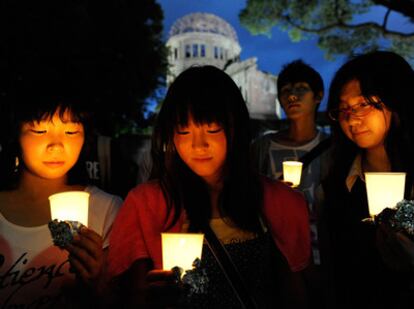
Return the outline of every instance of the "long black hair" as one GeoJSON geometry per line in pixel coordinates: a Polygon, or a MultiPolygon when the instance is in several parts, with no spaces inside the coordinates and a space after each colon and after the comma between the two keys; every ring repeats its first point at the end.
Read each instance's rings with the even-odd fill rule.
{"type": "MultiPolygon", "coordinates": [[[[394,52],[384,51],[377,51],[355,57],[343,65],[336,73],[330,87],[328,103],[328,111],[339,107],[341,93],[345,84],[356,79],[360,84],[361,94],[369,101],[373,96],[377,96],[383,104],[375,107],[381,110],[384,106],[392,112],[391,125],[385,140],[385,149],[391,164],[392,171],[403,171],[407,173],[406,190],[406,198],[410,198],[413,183],[414,163],[414,151],[412,145],[414,141],[414,107],[412,90],[414,86],[414,73],[409,63],[402,57],[394,52]]],[[[330,179],[344,180],[356,155],[361,149],[346,137],[338,122],[332,122],[332,128],[335,141],[334,161],[330,179]]]]}
{"type": "Polygon", "coordinates": [[[212,66],[198,66],[189,68],[180,74],[170,86],[158,116],[153,134],[152,147],[153,169],[150,178],[159,180],[169,209],[175,211],[174,223],[184,208],[188,216],[190,223],[190,230],[198,230],[208,223],[211,216],[211,205],[207,185],[201,178],[191,171],[181,159],[175,149],[173,140],[175,128],[180,125],[186,125],[190,113],[196,124],[202,124],[216,122],[223,127],[227,140],[227,153],[223,175],[224,179],[223,189],[219,197],[219,210],[223,217],[228,216],[234,224],[243,229],[258,232],[260,228],[259,213],[262,202],[262,194],[261,183],[253,171],[249,156],[250,134],[248,110],[239,89],[232,79],[224,71],[212,66]]]}
{"type": "Polygon", "coordinates": [[[88,181],[85,159],[88,155],[92,137],[91,112],[87,107],[87,97],[85,93],[78,88],[74,88],[69,85],[56,80],[43,81],[28,81],[24,80],[16,83],[13,87],[8,90],[7,94],[3,99],[2,103],[3,114],[1,115],[2,127],[2,150],[0,153],[0,190],[9,190],[17,188],[21,173],[21,169],[24,163],[21,157],[21,150],[19,140],[21,129],[24,123],[48,120],[52,119],[53,116],[57,111],[62,121],[67,121],[63,117],[65,111],[69,111],[72,117],[71,121],[82,123],[85,134],[85,142],[79,157],[76,163],[68,173],[67,183],[86,185],[88,181]],[[16,168],[16,157],[20,163],[16,168]]]}

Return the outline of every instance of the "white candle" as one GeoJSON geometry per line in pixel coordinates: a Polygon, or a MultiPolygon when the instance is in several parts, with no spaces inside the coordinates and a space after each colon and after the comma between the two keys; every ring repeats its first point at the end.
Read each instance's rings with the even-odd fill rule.
{"type": "Polygon", "coordinates": [[[298,161],[284,161],[283,164],[283,173],[284,181],[291,182],[295,188],[297,186],[300,184],[302,167],[303,163],[298,161]]]}
{"type": "Polygon", "coordinates": [[[184,270],[189,270],[193,268],[192,264],[196,258],[201,259],[202,249],[203,244],[204,234],[198,233],[161,233],[162,241],[162,254],[163,270],[170,270],[174,267],[177,266],[184,270]]]}
{"type": "Polygon", "coordinates": [[[49,196],[51,215],[52,220],[57,219],[61,221],[77,221],[81,223],[86,226],[88,226],[88,215],[89,197],[89,193],[82,191],[70,191],[54,194],[49,196]]]}
{"type": "Polygon", "coordinates": [[[369,210],[370,215],[373,216],[378,215],[384,209],[388,207],[391,208],[404,198],[405,182],[406,173],[382,173],[366,172],[365,177],[367,193],[369,210]]]}

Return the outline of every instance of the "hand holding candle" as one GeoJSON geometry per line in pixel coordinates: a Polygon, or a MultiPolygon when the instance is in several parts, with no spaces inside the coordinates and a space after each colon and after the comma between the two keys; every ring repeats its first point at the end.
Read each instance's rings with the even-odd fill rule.
{"type": "Polygon", "coordinates": [[[52,220],[49,224],[49,226],[54,244],[62,248],[66,247],[73,239],[73,235],[79,232],[80,228],[83,226],[87,226],[88,222],[89,193],[82,191],[71,191],[69,192],[64,192],[51,195],[49,198],[51,210],[51,216],[52,220]]]}
{"type": "Polygon", "coordinates": [[[97,284],[97,280],[100,276],[103,268],[104,262],[102,246],[103,241],[101,235],[90,229],[84,227],[88,225],[89,198],[90,193],[83,191],[70,191],[54,194],[49,197],[52,221],[49,224],[54,244],[69,251],[69,261],[71,266],[77,275],[86,283],[90,285],[97,284]]]}

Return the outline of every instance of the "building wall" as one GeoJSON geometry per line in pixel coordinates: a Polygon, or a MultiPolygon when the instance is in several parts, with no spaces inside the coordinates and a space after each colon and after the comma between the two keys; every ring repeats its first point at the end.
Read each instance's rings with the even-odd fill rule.
{"type": "Polygon", "coordinates": [[[246,102],[251,117],[255,119],[279,119],[280,113],[278,114],[276,97],[277,98],[276,76],[258,70],[257,65],[257,58],[249,58],[249,59],[231,64],[226,70],[226,71],[233,79],[241,91],[246,102]]]}
{"type": "Polygon", "coordinates": [[[186,33],[173,36],[167,42],[167,46],[170,51],[169,59],[170,69],[170,73],[167,77],[167,83],[170,84],[177,75],[186,69],[196,64],[208,64],[216,66],[223,69],[228,60],[237,57],[240,53],[241,49],[238,43],[221,35],[209,33],[186,33]],[[202,57],[202,45],[205,49],[205,53],[202,57]],[[194,45],[198,47],[195,52],[194,45]]]}

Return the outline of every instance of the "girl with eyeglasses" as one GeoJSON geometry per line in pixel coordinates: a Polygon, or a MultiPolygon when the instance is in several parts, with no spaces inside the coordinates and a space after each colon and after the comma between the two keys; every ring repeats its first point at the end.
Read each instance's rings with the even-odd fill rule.
{"type": "Polygon", "coordinates": [[[406,200],[412,198],[414,163],[414,153],[412,145],[414,141],[414,106],[412,102],[412,89],[414,85],[414,74],[410,65],[400,56],[392,52],[377,51],[356,57],[346,63],[336,72],[330,87],[328,106],[328,112],[331,119],[334,139],[333,162],[329,175],[323,183],[324,203],[322,219],[325,238],[323,257],[328,261],[335,294],[333,308],[360,306],[376,308],[407,308],[409,302],[413,300],[414,291],[409,291],[414,269],[414,243],[403,233],[392,231],[387,224],[371,225],[361,221],[369,216],[364,176],[364,172],[407,172],[405,195],[406,200]]]}

